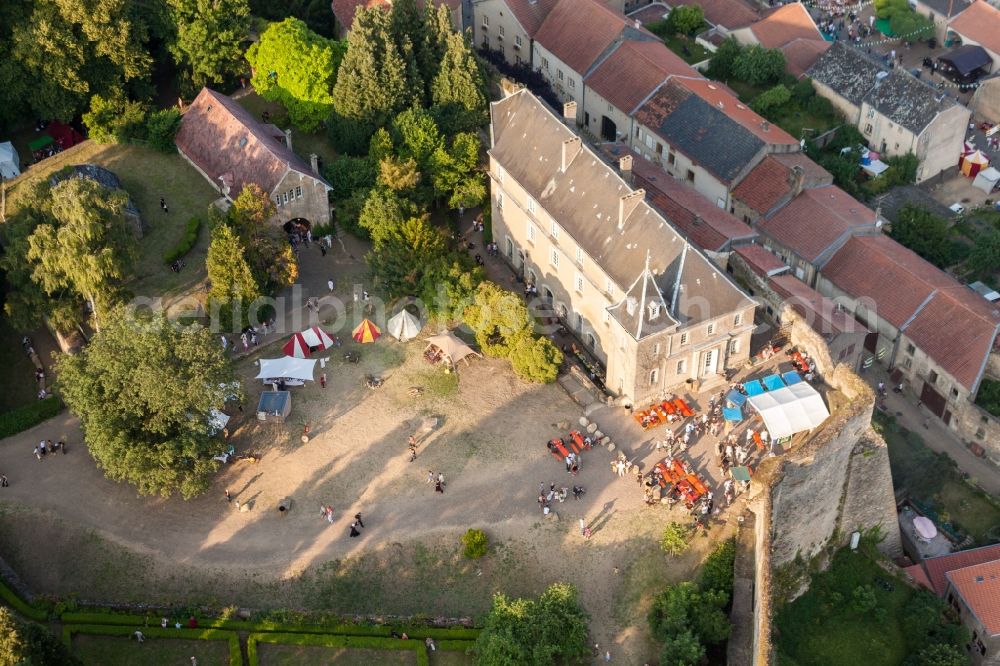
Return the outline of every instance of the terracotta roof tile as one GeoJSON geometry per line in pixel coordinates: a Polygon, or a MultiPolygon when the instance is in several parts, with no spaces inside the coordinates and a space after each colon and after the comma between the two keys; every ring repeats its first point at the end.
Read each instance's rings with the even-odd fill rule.
{"type": "Polygon", "coordinates": [[[547,16],[556,5],[558,0],[504,0],[509,9],[525,31],[529,37],[534,37],[547,16]]]}
{"type": "Polygon", "coordinates": [[[741,0],[699,0],[698,4],[703,8],[706,20],[713,25],[720,25],[730,30],[746,27],[761,19],[761,13],[748,3],[741,0]]]}
{"type": "Polygon", "coordinates": [[[665,20],[671,9],[665,4],[660,2],[655,2],[628,13],[627,17],[632,20],[638,20],[641,24],[646,25],[665,20]]]}
{"type": "Polygon", "coordinates": [[[908,574],[918,583],[933,593],[934,589],[931,582],[921,564],[916,564],[904,568],[904,571],[908,574]]]}
{"type": "Polygon", "coordinates": [[[766,48],[779,48],[797,39],[811,39],[823,41],[823,37],[819,32],[816,25],[805,6],[797,1],[783,6],[770,13],[766,17],[750,26],[750,29],[761,45],[766,48]]]}
{"type": "MultiPolygon", "coordinates": [[[[602,54],[632,25],[624,16],[595,0],[559,0],[545,19],[535,35],[536,42],[576,72],[585,75],[602,54]]],[[[637,36],[642,34],[632,26],[631,31],[637,36]]],[[[650,37],[656,39],[651,33],[643,32],[650,37]]]]}
{"type": "Polygon", "coordinates": [[[788,303],[796,311],[805,318],[813,329],[828,339],[838,334],[867,332],[867,328],[846,312],[838,308],[834,301],[822,295],[791,274],[782,274],[770,278],[769,282],[772,289],[788,303]]]}
{"type": "Polygon", "coordinates": [[[937,557],[925,559],[922,564],[932,585],[932,589],[940,597],[944,597],[947,587],[946,572],[994,561],[1000,560],[1000,544],[986,546],[957,552],[937,557]]]}
{"type": "Polygon", "coordinates": [[[702,75],[671,51],[661,42],[627,40],[621,44],[586,77],[585,83],[610,103],[627,114],[631,114],[666,78],[672,75],[701,78],[702,75]]]}
{"type": "Polygon", "coordinates": [[[976,42],[996,55],[1000,55],[1000,11],[983,0],[979,0],[950,21],[949,25],[950,29],[976,42]]]}
{"type": "Polygon", "coordinates": [[[786,58],[786,69],[793,76],[800,79],[806,72],[832,44],[822,39],[796,39],[780,47],[786,58]]]}
{"type": "Polygon", "coordinates": [[[783,261],[761,245],[752,244],[741,246],[735,249],[735,253],[742,259],[753,272],[762,277],[766,278],[779,272],[783,271],[788,272],[789,268],[783,261]]]}
{"type": "Polygon", "coordinates": [[[1000,635],[1000,559],[947,572],[946,576],[965,603],[990,635],[1000,635]]]}
{"type": "Polygon", "coordinates": [[[793,167],[798,166],[803,170],[803,179],[804,187],[824,186],[832,184],[832,175],[802,153],[788,153],[786,154],[771,154],[749,172],[733,191],[732,196],[762,215],[767,214],[785,197],[792,193],[794,185],[793,167]]]}
{"type": "Polygon", "coordinates": [[[223,181],[230,187],[228,197],[235,198],[247,183],[256,183],[267,192],[272,192],[287,171],[296,171],[318,179],[306,162],[286,146],[284,137],[278,138],[257,120],[234,99],[204,87],[185,113],[175,139],[179,151],[190,160],[218,186],[223,181]]]}
{"type": "Polygon", "coordinates": [[[759,226],[766,234],[810,263],[814,262],[848,232],[874,226],[875,213],[834,185],[804,190],[790,202],[771,216],[760,221],[759,226]]]}

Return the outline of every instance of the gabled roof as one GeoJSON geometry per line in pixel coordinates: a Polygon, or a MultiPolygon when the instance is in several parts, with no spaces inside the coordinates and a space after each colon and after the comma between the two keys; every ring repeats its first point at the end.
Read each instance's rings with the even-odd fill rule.
{"type": "Polygon", "coordinates": [[[925,6],[947,18],[955,16],[963,11],[971,5],[970,0],[917,0],[917,4],[925,6]]]}
{"type": "Polygon", "coordinates": [[[758,225],[764,233],[808,262],[813,263],[849,233],[874,228],[876,218],[875,213],[837,187],[828,186],[804,190],[790,202],[768,218],[762,218],[758,225]]]}
{"type": "Polygon", "coordinates": [[[945,575],[967,606],[990,635],[1000,635],[1000,559],[949,571],[945,575]]]}
{"type": "Polygon", "coordinates": [[[725,184],[731,183],[766,147],[766,143],[716,107],[711,105],[673,79],[661,86],[636,112],[635,117],[638,122],[659,136],[674,148],[687,156],[696,164],[703,167],[725,184]]]}
{"type": "Polygon", "coordinates": [[[787,197],[793,192],[795,185],[795,167],[801,168],[804,187],[824,186],[832,184],[832,175],[802,153],[775,153],[769,155],[751,170],[732,191],[732,196],[761,215],[766,215],[783,199],[787,197]]]}
{"type": "Polygon", "coordinates": [[[701,78],[677,78],[676,82],[689,90],[706,102],[724,113],[728,117],[769,145],[796,146],[796,151],[799,143],[797,139],[778,126],[768,122],[748,106],[742,103],[730,88],[721,83],[700,77],[701,78]]]}
{"type": "Polygon", "coordinates": [[[639,104],[644,100],[665,80],[672,75],[701,78],[700,74],[661,42],[627,40],[616,47],[607,58],[601,61],[585,79],[585,84],[607,101],[626,114],[631,115],[639,104]]]}
{"type": "Polygon", "coordinates": [[[506,5],[529,37],[533,38],[550,12],[557,5],[557,0],[502,0],[506,5]]]}
{"type": "Polygon", "coordinates": [[[846,312],[838,308],[834,301],[822,295],[791,274],[782,274],[770,278],[769,283],[772,289],[797,312],[806,319],[808,324],[818,333],[828,340],[840,334],[849,333],[867,333],[867,328],[846,312]]]}
{"type": "Polygon", "coordinates": [[[886,69],[859,49],[838,41],[824,53],[806,73],[814,80],[824,84],[856,106],[866,102],[884,116],[918,135],[942,112],[955,105],[955,101],[902,69],[886,69]]]}
{"type": "Polygon", "coordinates": [[[780,47],[786,58],[786,69],[793,77],[800,78],[805,75],[807,71],[830,46],[831,42],[821,39],[795,39],[780,47]]]}
{"type": "Polygon", "coordinates": [[[950,29],[988,49],[996,55],[1000,55],[1000,11],[983,0],[978,0],[952,19],[949,24],[950,29]]]}
{"type": "Polygon", "coordinates": [[[178,150],[199,168],[217,188],[223,183],[229,186],[228,197],[235,199],[247,183],[256,183],[266,192],[271,193],[288,171],[294,171],[329,185],[311,170],[306,162],[287,147],[283,139],[275,136],[234,99],[204,87],[185,113],[175,139],[178,150]]]}
{"type": "Polygon", "coordinates": [[[761,18],[760,12],[752,5],[742,0],[700,0],[697,4],[702,7],[706,20],[713,25],[722,26],[730,31],[749,26],[761,18]]]}
{"type": "Polygon", "coordinates": [[[761,277],[766,278],[783,273],[787,273],[790,269],[783,261],[761,245],[755,244],[739,246],[734,252],[742,259],[749,269],[761,277]]]}
{"type": "Polygon", "coordinates": [[[535,35],[535,41],[577,73],[586,76],[594,64],[615,42],[625,36],[635,39],[659,40],[647,31],[637,29],[622,15],[596,0],[559,0],[545,19],[535,35]]]}
{"type": "Polygon", "coordinates": [[[940,597],[944,597],[947,587],[946,572],[952,571],[988,562],[1000,560],[1000,544],[995,544],[961,551],[937,557],[925,559],[921,564],[925,570],[931,582],[933,591],[940,597]]]}
{"type": "Polygon", "coordinates": [[[794,2],[785,5],[770,13],[766,17],[750,26],[751,31],[757,39],[761,46],[768,48],[779,48],[797,39],[824,41],[806,6],[798,2],[794,2]]]}
{"type": "Polygon", "coordinates": [[[696,248],[689,248],[682,267],[680,259],[688,243],[677,231],[587,146],[542,102],[525,90],[521,90],[491,105],[492,131],[491,155],[510,177],[514,179],[609,276],[623,290],[634,283],[648,255],[650,270],[663,294],[671,292],[674,285],[679,284],[677,306],[669,314],[683,324],[699,321],[751,305],[752,301],[720,270],[696,248]],[[562,165],[564,145],[570,158],[565,170],[562,165]]]}
{"type": "MultiPolygon", "coordinates": [[[[621,301],[606,310],[637,340],[678,325],[678,320],[671,316],[669,308],[670,304],[657,282],[657,277],[649,268],[647,264],[638,277],[626,291],[621,301]]],[[[686,260],[687,248],[682,251],[679,265],[682,266],[686,260]]]]}
{"type": "Polygon", "coordinates": [[[633,174],[636,186],[645,189],[647,200],[655,207],[683,234],[697,246],[707,251],[728,251],[734,242],[753,238],[758,235],[747,225],[711,202],[689,185],[674,178],[624,144],[608,143],[601,146],[603,152],[615,161],[628,154],[633,157],[633,174]]]}

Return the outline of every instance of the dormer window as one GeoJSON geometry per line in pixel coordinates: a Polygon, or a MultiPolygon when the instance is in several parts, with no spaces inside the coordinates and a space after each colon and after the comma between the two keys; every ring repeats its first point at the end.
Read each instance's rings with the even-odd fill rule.
{"type": "Polygon", "coordinates": [[[633,316],[635,313],[638,305],[636,299],[633,297],[628,297],[626,300],[626,311],[628,315],[633,316]]]}
{"type": "Polygon", "coordinates": [[[656,302],[652,302],[648,304],[648,317],[650,321],[657,319],[660,313],[660,304],[656,302]]]}

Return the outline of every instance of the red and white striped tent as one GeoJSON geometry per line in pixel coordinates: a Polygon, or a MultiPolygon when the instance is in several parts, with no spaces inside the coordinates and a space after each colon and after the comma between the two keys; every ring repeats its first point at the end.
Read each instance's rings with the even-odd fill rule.
{"type": "Polygon", "coordinates": [[[330,336],[317,326],[314,326],[310,328],[297,333],[284,345],[283,350],[286,356],[298,358],[308,358],[313,350],[320,351],[332,347],[334,343],[330,336]]]}

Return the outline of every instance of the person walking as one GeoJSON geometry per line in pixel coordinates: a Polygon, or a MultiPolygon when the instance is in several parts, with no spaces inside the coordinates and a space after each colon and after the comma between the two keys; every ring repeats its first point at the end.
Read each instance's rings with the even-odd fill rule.
{"type": "Polygon", "coordinates": [[[435,480],[435,476],[433,472],[429,470],[426,483],[430,484],[434,482],[435,480]]]}
{"type": "Polygon", "coordinates": [[[41,461],[41,453],[39,447],[36,445],[33,452],[34,455],[38,461],[41,461]]]}
{"type": "Polygon", "coordinates": [[[8,479],[5,475],[0,475],[0,487],[7,487],[9,486],[8,479]]]}
{"type": "Polygon", "coordinates": [[[137,641],[137,642],[141,643],[144,642],[144,635],[142,631],[140,630],[136,630],[133,634],[137,641]]]}
{"type": "Polygon", "coordinates": [[[437,481],[435,484],[435,492],[442,493],[442,495],[444,491],[443,486],[441,481],[437,481]]]}
{"type": "Polygon", "coordinates": [[[437,478],[437,482],[442,486],[446,485],[445,484],[445,479],[444,474],[439,472],[437,478]]]}
{"type": "Polygon", "coordinates": [[[320,382],[321,388],[326,389],[327,379],[326,373],[321,373],[320,378],[320,382]]]}
{"type": "Polygon", "coordinates": [[[331,524],[333,523],[333,509],[331,505],[326,506],[326,514],[327,522],[331,524]]]}
{"type": "Polygon", "coordinates": [[[231,502],[231,494],[229,490],[230,489],[226,489],[224,495],[225,493],[225,498],[227,502],[227,503],[231,502]]]}
{"type": "Polygon", "coordinates": [[[362,521],[361,513],[357,513],[354,518],[355,518],[356,523],[362,528],[364,528],[365,527],[362,521]]]}
{"type": "MultiPolygon", "coordinates": [[[[331,279],[328,279],[327,284],[329,293],[333,294],[334,290],[334,282],[331,277],[331,279]]],[[[320,247],[323,248],[322,244],[320,247]]],[[[324,254],[325,256],[325,252],[324,250],[324,254]]]]}
{"type": "Polygon", "coordinates": [[[586,530],[586,526],[585,522],[583,518],[579,518],[579,526],[581,534],[581,536],[584,536],[586,530]]]}
{"type": "Polygon", "coordinates": [[[161,209],[164,213],[168,213],[168,207],[165,201],[165,198],[161,197],[160,199],[160,203],[161,209]]]}

